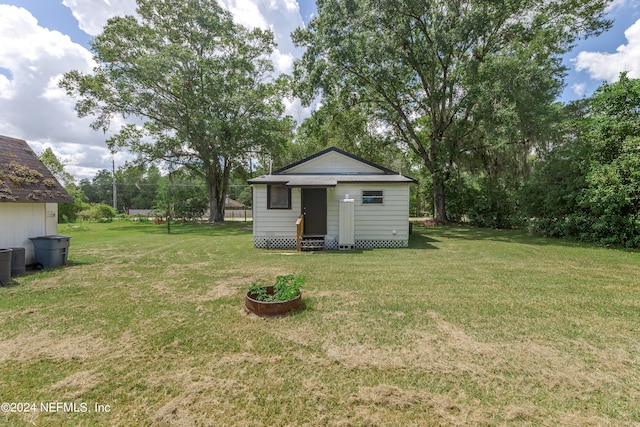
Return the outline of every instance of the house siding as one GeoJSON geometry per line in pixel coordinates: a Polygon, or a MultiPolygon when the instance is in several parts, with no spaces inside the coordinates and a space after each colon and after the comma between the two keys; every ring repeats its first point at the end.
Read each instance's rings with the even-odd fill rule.
{"type": "MultiPolygon", "coordinates": [[[[327,189],[327,248],[332,249],[337,248],[339,232],[339,212],[340,200],[344,199],[346,194],[355,200],[354,210],[356,247],[362,248],[385,247],[404,247],[408,245],[409,209],[409,185],[405,183],[397,184],[355,184],[341,185],[327,189]],[[362,204],[362,191],[374,191],[379,190],[383,191],[383,204],[362,204]]],[[[267,185],[255,184],[253,194],[253,224],[254,246],[261,248],[274,248],[291,249],[295,248],[296,227],[295,223],[301,212],[301,189],[292,188],[292,209],[267,209],[267,185]]]]}
{"type": "MultiPolygon", "coordinates": [[[[409,186],[418,182],[410,178],[333,147],[273,172],[248,180],[253,186],[253,216],[254,246],[261,248],[296,248],[296,221],[301,212],[303,188],[326,188],[327,229],[323,245],[328,249],[372,248],[381,247],[407,247],[409,238],[409,186]],[[269,183],[287,185],[291,188],[291,210],[267,209],[267,191],[269,183]],[[363,203],[363,191],[382,192],[382,203],[363,203]],[[353,201],[353,208],[341,209],[341,203],[347,194],[353,201]],[[342,239],[350,243],[340,244],[340,223],[345,227],[342,231],[342,239]],[[341,222],[340,210],[344,215],[341,222]]],[[[307,241],[305,246],[313,248],[313,241],[307,241]]]]}
{"type": "Polygon", "coordinates": [[[409,184],[352,184],[348,185],[340,185],[335,188],[328,204],[328,234],[338,236],[339,214],[339,203],[347,194],[354,199],[355,233],[355,241],[395,241],[408,242],[409,200],[409,184]],[[383,204],[362,204],[362,191],[383,191],[383,204]]]}
{"type": "Polygon", "coordinates": [[[45,235],[56,235],[58,232],[58,203],[45,203],[45,235]]]}
{"type": "Polygon", "coordinates": [[[294,174],[300,172],[307,174],[342,174],[365,173],[380,173],[380,169],[374,167],[336,153],[331,152],[324,155],[287,170],[285,174],[294,174]]]}
{"type": "Polygon", "coordinates": [[[295,223],[301,212],[301,192],[299,188],[293,188],[291,191],[291,209],[267,209],[267,185],[261,185],[255,184],[253,191],[253,233],[255,242],[266,242],[266,238],[272,239],[277,238],[281,240],[288,240],[293,239],[293,245],[295,248],[296,227],[295,223]]]}
{"type": "Polygon", "coordinates": [[[32,264],[35,260],[33,245],[28,237],[36,237],[51,234],[57,234],[57,222],[53,228],[51,222],[46,216],[48,210],[57,204],[35,203],[0,203],[0,247],[4,248],[19,247],[25,248],[25,258],[26,264],[32,264]]]}

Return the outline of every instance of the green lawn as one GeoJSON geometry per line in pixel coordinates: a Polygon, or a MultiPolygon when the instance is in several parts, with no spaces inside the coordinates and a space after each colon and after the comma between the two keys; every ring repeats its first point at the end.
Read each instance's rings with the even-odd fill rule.
{"type": "Polygon", "coordinates": [[[533,237],[520,232],[484,230],[465,227],[415,227],[409,248],[317,253],[253,249],[250,223],[232,223],[221,226],[173,226],[169,236],[164,226],[123,222],[61,226],[58,233],[72,236],[69,267],[29,274],[16,280],[16,285],[0,288],[0,390],[2,402],[35,402],[37,407],[18,413],[0,414],[0,424],[49,426],[70,425],[172,426],[223,425],[397,426],[424,425],[634,425],[640,424],[640,254],[533,237]],[[299,273],[307,278],[303,291],[303,312],[285,318],[262,319],[243,312],[243,296],[252,282],[270,283],[278,274],[299,273]]]}

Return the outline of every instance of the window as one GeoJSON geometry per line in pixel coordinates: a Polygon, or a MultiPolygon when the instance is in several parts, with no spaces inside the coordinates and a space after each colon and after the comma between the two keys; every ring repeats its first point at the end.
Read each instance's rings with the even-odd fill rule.
{"type": "Polygon", "coordinates": [[[267,185],[267,201],[268,209],[291,209],[291,189],[284,185],[267,185]]]}
{"type": "Polygon", "coordinates": [[[365,204],[382,204],[383,202],[383,191],[363,191],[362,194],[362,203],[365,204]]]}

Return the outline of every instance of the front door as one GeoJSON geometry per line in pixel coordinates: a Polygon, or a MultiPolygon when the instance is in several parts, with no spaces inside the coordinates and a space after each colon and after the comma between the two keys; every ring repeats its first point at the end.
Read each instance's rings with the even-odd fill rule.
{"type": "Polygon", "coordinates": [[[304,216],[304,235],[325,235],[327,231],[327,199],[326,188],[302,188],[302,213],[304,216]]]}

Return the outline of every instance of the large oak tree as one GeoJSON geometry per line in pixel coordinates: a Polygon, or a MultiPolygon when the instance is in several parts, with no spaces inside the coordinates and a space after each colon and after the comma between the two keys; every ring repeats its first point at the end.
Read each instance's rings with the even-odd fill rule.
{"type": "Polygon", "coordinates": [[[553,101],[562,84],[564,70],[560,59],[577,37],[598,33],[609,24],[602,18],[608,0],[397,0],[317,0],[318,14],[307,26],[294,32],[294,41],[307,50],[296,66],[299,93],[309,101],[320,94],[330,102],[339,102],[345,105],[364,104],[376,119],[386,123],[402,145],[416,154],[431,174],[435,219],[446,221],[445,184],[461,154],[486,150],[494,143],[501,145],[514,140],[525,141],[538,133],[536,115],[553,101]]]}
{"type": "Polygon", "coordinates": [[[273,33],[259,29],[250,30],[233,22],[231,15],[212,0],[137,0],[139,17],[128,16],[112,18],[91,44],[97,65],[89,75],[75,70],[65,74],[60,84],[77,100],[76,109],[79,116],[94,116],[93,129],[106,131],[117,118],[124,117],[126,122],[108,142],[111,148],[124,147],[150,160],[163,160],[189,168],[204,177],[209,195],[210,221],[219,222],[224,220],[224,207],[231,170],[251,152],[270,150],[282,143],[291,131],[291,119],[281,117],[284,110],[282,101],[283,81],[272,76],[273,68],[270,57],[275,46],[273,33]]]}

